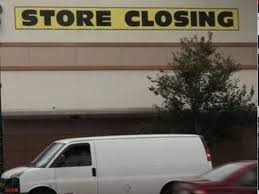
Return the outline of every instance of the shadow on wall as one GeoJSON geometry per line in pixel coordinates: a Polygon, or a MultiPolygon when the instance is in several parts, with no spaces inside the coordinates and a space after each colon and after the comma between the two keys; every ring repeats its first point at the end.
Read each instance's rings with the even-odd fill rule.
{"type": "MultiPolygon", "coordinates": [[[[5,147],[5,165],[7,169],[27,164],[49,144],[55,140],[65,138],[88,136],[113,135],[134,134],[142,132],[137,130],[141,126],[152,123],[152,117],[116,118],[98,118],[76,119],[11,119],[5,120],[4,149],[5,147]]],[[[247,128],[242,131],[241,139],[238,141],[233,141],[223,142],[210,146],[214,166],[217,166],[226,162],[241,160],[247,160],[256,159],[256,145],[257,137],[256,128],[247,128]]]]}
{"type": "Polygon", "coordinates": [[[212,156],[213,164],[214,167],[229,162],[243,160],[256,160],[257,158],[257,132],[256,128],[248,128],[242,130],[241,137],[240,141],[226,141],[215,144],[210,147],[211,152],[212,156]]]}

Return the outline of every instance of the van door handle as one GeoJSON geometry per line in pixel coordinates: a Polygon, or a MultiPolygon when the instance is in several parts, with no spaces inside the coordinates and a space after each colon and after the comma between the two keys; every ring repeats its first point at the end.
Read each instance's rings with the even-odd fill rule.
{"type": "Polygon", "coordinates": [[[92,168],[92,176],[95,177],[96,177],[96,168],[92,168]]]}

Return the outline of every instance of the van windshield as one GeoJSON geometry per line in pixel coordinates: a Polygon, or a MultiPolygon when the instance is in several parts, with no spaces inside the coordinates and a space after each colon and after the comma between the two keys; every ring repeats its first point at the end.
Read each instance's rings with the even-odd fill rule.
{"type": "Polygon", "coordinates": [[[47,147],[32,161],[30,165],[32,167],[41,168],[45,168],[47,165],[64,146],[66,144],[60,143],[52,143],[47,147]]]}

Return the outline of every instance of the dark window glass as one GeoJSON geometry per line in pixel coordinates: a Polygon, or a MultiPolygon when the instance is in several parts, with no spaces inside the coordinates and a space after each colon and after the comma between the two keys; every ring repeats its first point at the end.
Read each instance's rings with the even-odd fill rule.
{"type": "Polygon", "coordinates": [[[91,163],[91,158],[90,145],[88,144],[81,144],[77,145],[74,145],[70,146],[63,152],[61,154],[57,159],[52,166],[53,167],[67,167],[86,166],[90,166],[92,162],[91,163]],[[61,158],[63,159],[60,159],[61,158]]]}
{"type": "Polygon", "coordinates": [[[256,187],[257,185],[257,171],[256,167],[251,170],[245,173],[240,179],[239,183],[241,186],[248,187],[256,187]]]}

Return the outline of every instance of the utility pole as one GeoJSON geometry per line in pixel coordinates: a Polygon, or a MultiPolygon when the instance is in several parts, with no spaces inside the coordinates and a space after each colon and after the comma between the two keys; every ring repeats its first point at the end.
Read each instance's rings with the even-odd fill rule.
{"type": "Polygon", "coordinates": [[[4,129],[3,131],[3,124],[2,109],[2,87],[1,66],[2,68],[1,63],[1,57],[0,60],[0,173],[3,173],[4,171],[4,148],[3,133],[4,129]]]}
{"type": "MultiPolygon", "coordinates": [[[[4,131],[3,126],[2,108],[2,75],[1,77],[2,69],[2,59],[0,56],[0,173],[1,175],[4,171],[4,150],[3,131],[4,131]]],[[[2,10],[2,6],[0,3],[0,16],[1,16],[3,9],[2,10]]],[[[0,17],[0,19],[0,30],[1,28],[1,24],[2,22],[0,17]]],[[[0,44],[1,46],[1,42],[0,44]]]]}

